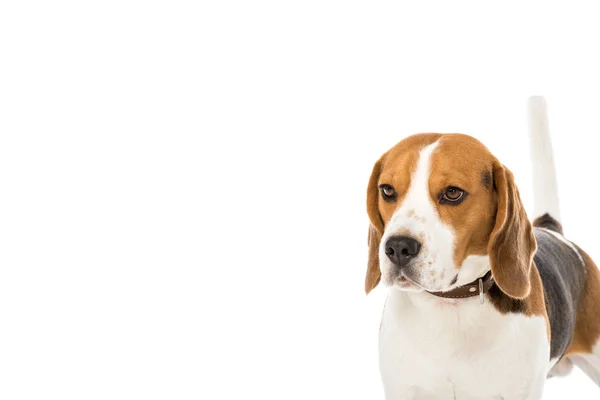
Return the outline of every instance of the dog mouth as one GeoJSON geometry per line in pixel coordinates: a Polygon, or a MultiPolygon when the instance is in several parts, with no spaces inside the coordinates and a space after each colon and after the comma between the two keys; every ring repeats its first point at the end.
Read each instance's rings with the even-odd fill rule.
{"type": "Polygon", "coordinates": [[[401,272],[393,281],[393,286],[395,286],[402,290],[413,291],[421,291],[426,290],[425,288],[413,279],[408,276],[404,273],[401,272]]]}
{"type": "Polygon", "coordinates": [[[393,280],[392,285],[393,286],[401,290],[407,291],[420,292],[424,291],[431,292],[445,292],[453,289],[458,285],[455,285],[456,281],[457,280],[453,280],[453,284],[447,287],[442,288],[428,287],[420,283],[416,280],[405,274],[401,273],[393,280]]]}
{"type": "Polygon", "coordinates": [[[451,290],[455,285],[457,279],[456,278],[452,280],[452,284],[448,287],[435,287],[439,285],[435,285],[425,284],[420,282],[410,274],[410,270],[399,271],[396,276],[392,281],[391,285],[401,290],[419,292],[423,291],[432,292],[440,292],[451,290]]]}

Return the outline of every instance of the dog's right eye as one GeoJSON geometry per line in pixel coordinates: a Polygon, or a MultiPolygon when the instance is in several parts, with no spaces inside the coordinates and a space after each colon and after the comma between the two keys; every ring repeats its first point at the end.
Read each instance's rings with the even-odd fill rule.
{"type": "Polygon", "coordinates": [[[389,201],[393,201],[397,198],[397,194],[395,190],[391,185],[387,184],[378,185],[381,192],[381,194],[384,200],[389,201]]]}

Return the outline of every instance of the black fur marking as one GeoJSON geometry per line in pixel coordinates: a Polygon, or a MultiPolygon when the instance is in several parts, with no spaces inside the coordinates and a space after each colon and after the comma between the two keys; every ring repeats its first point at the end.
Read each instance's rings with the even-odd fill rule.
{"type": "Polygon", "coordinates": [[[486,170],[482,172],[481,176],[481,180],[484,186],[485,186],[488,188],[492,186],[492,175],[490,171],[486,170]]]}
{"type": "Polygon", "coordinates": [[[534,257],[534,261],[540,274],[544,289],[545,301],[551,328],[551,358],[556,358],[562,356],[570,343],[575,326],[577,309],[580,297],[585,285],[585,266],[572,248],[544,229],[534,229],[534,233],[537,243],[537,251],[534,257]]]}
{"type": "Polygon", "coordinates": [[[545,228],[557,232],[561,234],[563,233],[563,229],[561,224],[555,219],[547,213],[537,218],[533,222],[533,226],[538,227],[545,228]]]}
{"type": "Polygon", "coordinates": [[[456,274],[456,275],[452,280],[450,283],[450,285],[452,285],[456,283],[458,278],[458,274],[456,274]]]}
{"type": "Polygon", "coordinates": [[[499,309],[504,310],[511,313],[525,313],[526,309],[525,304],[523,301],[511,298],[502,292],[495,283],[488,292],[488,297],[493,304],[499,309]]]}

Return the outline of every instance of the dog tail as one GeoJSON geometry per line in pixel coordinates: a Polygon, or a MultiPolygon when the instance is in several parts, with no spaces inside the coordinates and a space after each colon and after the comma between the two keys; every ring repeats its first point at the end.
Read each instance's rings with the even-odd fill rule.
{"type": "Polygon", "coordinates": [[[562,233],[556,174],[551,140],[549,130],[546,102],[543,96],[534,96],[529,98],[529,125],[530,147],[531,159],[533,167],[533,180],[534,220],[533,225],[550,229],[557,232],[562,233]]]}

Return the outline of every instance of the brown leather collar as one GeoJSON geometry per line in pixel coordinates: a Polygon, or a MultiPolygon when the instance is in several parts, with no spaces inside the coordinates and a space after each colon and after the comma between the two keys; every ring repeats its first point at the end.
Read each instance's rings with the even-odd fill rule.
{"type": "Polygon", "coordinates": [[[479,296],[483,303],[483,294],[487,292],[494,284],[494,280],[490,270],[484,276],[466,285],[460,286],[449,291],[445,292],[427,292],[436,296],[446,298],[452,298],[456,299],[461,298],[465,298],[479,296]]]}

